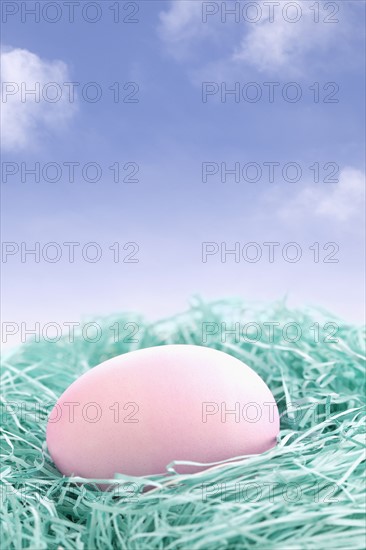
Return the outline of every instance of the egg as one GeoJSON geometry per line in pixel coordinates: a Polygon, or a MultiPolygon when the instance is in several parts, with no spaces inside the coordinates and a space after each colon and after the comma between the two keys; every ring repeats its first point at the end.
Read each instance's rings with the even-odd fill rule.
{"type": "MultiPolygon", "coordinates": [[[[113,478],[115,473],[137,476],[147,476],[166,472],[166,466],[173,461],[191,461],[206,464],[231,459],[238,456],[262,453],[275,445],[279,429],[279,415],[274,397],[264,381],[248,366],[236,358],[221,351],[205,347],[190,345],[167,345],[138,350],[112,358],[91,369],[75,381],[61,396],[51,412],[47,426],[47,446],[54,463],[63,474],[102,479],[113,478]]],[[[188,465],[176,469],[181,473],[198,471],[188,465]]]]}

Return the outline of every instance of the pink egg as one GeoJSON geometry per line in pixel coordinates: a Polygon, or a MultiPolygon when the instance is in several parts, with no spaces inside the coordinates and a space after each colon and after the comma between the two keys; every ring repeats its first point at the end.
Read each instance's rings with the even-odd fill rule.
{"type": "MultiPolygon", "coordinates": [[[[273,395],[262,379],[249,367],[239,360],[223,352],[204,347],[189,345],[169,345],[138,350],[118,356],[93,368],[78,379],[63,393],[50,415],[47,427],[47,443],[50,454],[57,467],[63,474],[102,479],[111,478],[117,473],[139,476],[165,473],[167,464],[175,460],[209,463],[230,459],[237,456],[261,453],[275,446],[279,428],[279,414],[273,395]]],[[[198,471],[186,466],[177,469],[181,472],[198,471]]]]}

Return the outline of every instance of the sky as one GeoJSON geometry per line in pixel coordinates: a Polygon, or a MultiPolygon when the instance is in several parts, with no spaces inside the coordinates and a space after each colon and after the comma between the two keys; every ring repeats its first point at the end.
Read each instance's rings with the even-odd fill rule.
{"type": "Polygon", "coordinates": [[[202,2],[197,0],[121,2],[105,0],[101,2],[2,2],[2,99],[2,320],[19,324],[77,321],[84,317],[130,311],[155,319],[185,310],[195,294],[207,300],[230,297],[267,303],[287,296],[290,305],[323,307],[351,322],[363,322],[364,294],[365,77],[365,3],[361,1],[317,2],[202,2]]]}

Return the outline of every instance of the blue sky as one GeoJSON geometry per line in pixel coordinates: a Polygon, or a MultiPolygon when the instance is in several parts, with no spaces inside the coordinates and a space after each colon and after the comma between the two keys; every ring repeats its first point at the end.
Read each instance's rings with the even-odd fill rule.
{"type": "MultiPolygon", "coordinates": [[[[207,16],[207,23],[202,23],[202,10],[215,10],[215,3],[189,1],[121,3],[122,16],[139,4],[138,23],[113,23],[112,2],[100,2],[101,20],[94,24],[86,22],[75,7],[75,22],[69,23],[65,4],[59,1],[61,20],[53,24],[43,20],[35,24],[29,15],[23,24],[20,12],[3,19],[2,82],[32,85],[59,82],[63,92],[61,100],[53,104],[41,99],[37,105],[29,96],[23,104],[18,93],[3,99],[3,161],[31,167],[33,163],[97,162],[104,172],[100,181],[93,183],[83,181],[78,170],[75,183],[69,183],[66,168],[59,182],[20,180],[19,173],[2,183],[3,211],[3,241],[21,243],[98,242],[103,250],[103,258],[95,264],[81,260],[71,264],[63,257],[58,263],[22,261],[19,253],[9,257],[3,268],[3,318],[15,322],[79,320],[81,316],[128,310],[140,311],[152,318],[183,310],[192,294],[201,294],[205,299],[238,296],[251,300],[274,300],[287,294],[294,304],[323,306],[351,321],[362,321],[364,245],[363,229],[364,173],[364,2],[319,2],[319,23],[314,22],[313,2],[296,1],[301,20],[291,23],[283,17],[284,1],[270,23],[264,2],[255,2],[263,14],[257,22],[245,21],[241,11],[238,23],[230,15],[224,23],[220,12],[207,16]],[[241,243],[271,241],[300,244],[304,255],[299,263],[260,260],[256,263],[223,261],[216,254],[203,263],[201,257],[202,242],[241,243]],[[282,166],[293,161],[303,168],[299,182],[284,181],[279,171],[272,183],[264,175],[259,182],[220,180],[220,174],[202,183],[202,162],[239,164],[277,162],[282,166]],[[202,103],[202,82],[225,83],[228,90],[254,81],[263,94],[256,104],[230,96],[222,103],[219,92],[202,103]],[[115,243],[137,242],[139,263],[114,263],[108,247],[115,243]],[[115,183],[108,167],[117,162],[139,164],[138,183],[115,183]],[[310,247],[314,242],[339,244],[338,263],[314,263],[310,247]],[[139,84],[138,103],[114,103],[110,86],[115,82],[139,84]],[[339,182],[313,182],[313,163],[339,165],[339,182]],[[95,104],[86,102],[79,91],[88,82],[97,82],[104,94],[95,104]],[[303,94],[296,104],[283,100],[282,89],[292,81],[303,94]],[[68,100],[64,82],[80,82],[73,104],[68,100]],[[322,101],[335,87],[322,88],[331,81],[339,88],[336,104],[322,101]],[[268,102],[266,82],[277,82],[274,102],[268,102]],[[314,83],[319,81],[320,101],[314,102],[314,83]],[[324,23],[325,17],[338,23],[324,23]]],[[[285,16],[290,19],[297,15],[290,7],[285,16]]]]}

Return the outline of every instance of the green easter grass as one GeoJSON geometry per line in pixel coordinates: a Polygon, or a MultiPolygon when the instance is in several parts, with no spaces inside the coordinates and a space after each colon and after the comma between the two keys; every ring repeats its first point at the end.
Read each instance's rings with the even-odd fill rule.
{"type": "Polygon", "coordinates": [[[98,343],[87,343],[77,334],[73,344],[67,340],[26,344],[5,356],[2,367],[1,500],[1,549],[68,550],[76,549],[173,550],[276,549],[280,550],[361,549],[365,548],[365,397],[364,330],[318,311],[289,310],[283,301],[267,307],[249,306],[238,301],[224,301],[206,304],[198,300],[187,313],[150,325],[133,315],[125,314],[97,320],[102,328],[102,337],[98,343]],[[216,465],[201,473],[186,476],[175,473],[175,463],[168,465],[167,474],[146,479],[117,476],[114,491],[101,493],[90,480],[63,478],[51,461],[45,443],[47,411],[44,405],[54,403],[63,391],[82,373],[110,357],[136,349],[171,343],[182,343],[211,346],[236,356],[257,371],[271,388],[281,411],[281,431],[277,447],[261,455],[216,465]],[[232,335],[223,343],[218,333],[202,343],[202,322],[222,323],[251,322],[263,323],[270,320],[281,324],[275,328],[273,343],[265,333],[259,341],[236,341],[232,335]],[[122,327],[129,322],[139,322],[138,342],[123,342],[129,331],[122,330],[119,342],[110,328],[116,321],[122,327]],[[283,337],[282,329],[287,322],[296,322],[302,327],[302,336],[298,341],[288,342],[283,337]],[[323,327],[330,320],[338,325],[337,342],[330,341],[334,325],[323,327]],[[313,322],[320,322],[319,342],[315,341],[313,322]],[[15,405],[25,403],[30,414],[23,416],[15,405]],[[38,403],[40,418],[34,413],[38,403]],[[155,488],[143,492],[144,485],[155,488]]]}

